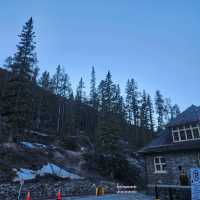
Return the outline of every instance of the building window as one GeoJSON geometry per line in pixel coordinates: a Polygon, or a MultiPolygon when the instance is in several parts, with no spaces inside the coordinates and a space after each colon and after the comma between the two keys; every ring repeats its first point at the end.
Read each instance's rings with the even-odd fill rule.
{"type": "Polygon", "coordinates": [[[167,164],[166,166],[166,161],[164,157],[160,156],[156,157],[155,156],[154,161],[155,173],[165,173],[167,172],[166,169],[167,164]]]}
{"type": "Polygon", "coordinates": [[[192,125],[187,125],[174,128],[172,128],[173,141],[176,142],[191,140],[195,140],[200,139],[200,125],[198,124],[194,124],[192,125]]]}
{"type": "Polygon", "coordinates": [[[190,125],[185,125],[186,130],[188,128],[190,128],[190,125]]]}
{"type": "Polygon", "coordinates": [[[174,142],[175,141],[179,141],[179,132],[177,131],[173,133],[174,142]]]}
{"type": "Polygon", "coordinates": [[[186,136],[188,140],[194,139],[193,138],[192,131],[189,129],[186,131],[186,136]]]}
{"type": "Polygon", "coordinates": [[[184,130],[181,130],[180,133],[180,139],[182,140],[186,140],[186,135],[184,130]]]}
{"type": "Polygon", "coordinates": [[[198,128],[193,128],[192,132],[193,130],[193,135],[195,139],[198,139],[199,137],[199,133],[198,128]]]}

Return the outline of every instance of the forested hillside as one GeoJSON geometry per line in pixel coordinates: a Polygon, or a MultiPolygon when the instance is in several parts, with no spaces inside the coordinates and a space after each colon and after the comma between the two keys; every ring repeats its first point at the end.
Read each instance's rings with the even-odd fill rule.
{"type": "Polygon", "coordinates": [[[155,136],[155,132],[163,128],[164,124],[174,117],[180,112],[177,105],[171,105],[170,98],[163,98],[160,91],[156,91],[155,99],[150,96],[145,90],[140,91],[134,78],[127,80],[127,84],[125,90],[125,95],[122,96],[119,84],[114,82],[110,70],[106,75],[98,84],[96,80],[95,67],[92,67],[90,86],[89,93],[86,89],[82,78],[80,78],[76,91],[73,91],[69,76],[63,67],[59,64],[56,68],[56,72],[51,76],[47,70],[39,74],[39,63],[36,56],[35,34],[33,30],[33,20],[31,17],[23,27],[21,34],[19,36],[20,40],[15,54],[7,58],[3,67],[0,71],[0,89],[1,136],[1,142],[17,142],[26,140],[30,138],[32,132],[44,133],[52,137],[52,143],[63,145],[66,148],[76,150],[77,146],[75,140],[83,136],[88,140],[92,147],[93,151],[85,154],[86,161],[93,164],[87,167],[101,171],[105,169],[102,175],[120,178],[120,172],[123,168],[125,172],[128,166],[124,152],[129,151],[134,151],[141,147],[148,142],[155,136]]]}

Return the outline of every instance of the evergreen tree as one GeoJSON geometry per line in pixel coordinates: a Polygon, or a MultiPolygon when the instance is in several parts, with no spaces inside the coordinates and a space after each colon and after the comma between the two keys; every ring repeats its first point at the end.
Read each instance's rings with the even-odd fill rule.
{"type": "Polygon", "coordinates": [[[148,122],[148,126],[149,130],[154,131],[154,115],[153,104],[151,98],[151,97],[149,94],[147,97],[147,112],[148,122]]]}
{"type": "Polygon", "coordinates": [[[13,64],[13,58],[14,57],[10,56],[8,57],[7,57],[3,66],[3,67],[9,71],[10,71],[13,64]]]}
{"type": "Polygon", "coordinates": [[[118,115],[123,115],[124,113],[124,107],[123,96],[122,98],[119,84],[115,85],[114,86],[114,92],[115,96],[114,94],[113,104],[114,108],[113,109],[113,113],[117,114],[118,115]]]}
{"type": "Polygon", "coordinates": [[[9,80],[5,91],[3,97],[3,102],[2,115],[6,120],[10,128],[10,140],[13,137],[19,136],[19,132],[21,135],[25,130],[31,128],[32,116],[32,102],[33,98],[31,81],[33,76],[33,68],[37,61],[35,51],[35,41],[34,43],[35,34],[33,31],[33,21],[31,17],[23,27],[22,32],[19,36],[20,40],[19,45],[17,45],[17,51],[13,58],[13,62],[10,67],[11,71],[11,76],[9,80]]]}
{"type": "Polygon", "coordinates": [[[35,32],[33,30],[33,21],[32,16],[26,23],[23,27],[22,32],[19,36],[20,37],[20,41],[18,45],[17,46],[17,51],[15,55],[14,56],[12,68],[12,72],[13,74],[22,76],[24,79],[28,80],[32,80],[33,74],[33,69],[35,65],[37,62],[36,54],[34,50],[35,50],[35,44],[36,44],[34,40],[35,36],[35,32]]]}
{"type": "Polygon", "coordinates": [[[175,105],[171,107],[171,111],[170,116],[171,114],[171,119],[175,119],[181,112],[179,107],[176,103],[175,105]]]}
{"type": "Polygon", "coordinates": [[[64,111],[64,99],[61,97],[64,97],[65,93],[65,85],[63,88],[64,72],[65,74],[64,69],[63,67],[62,69],[60,65],[58,65],[56,69],[56,71],[52,78],[53,90],[54,92],[57,96],[57,113],[56,118],[57,122],[56,127],[57,136],[60,137],[62,137],[62,131],[64,111]]]}
{"type": "Polygon", "coordinates": [[[163,128],[164,122],[164,102],[163,97],[158,89],[156,92],[155,101],[155,105],[157,116],[157,130],[159,130],[163,128]]]}
{"type": "Polygon", "coordinates": [[[128,168],[128,164],[126,158],[124,157],[122,149],[120,147],[120,143],[119,143],[121,128],[118,121],[115,116],[110,113],[108,114],[107,112],[106,116],[102,115],[99,119],[99,120],[97,128],[97,136],[96,155],[97,155],[95,161],[97,164],[101,174],[106,176],[110,176],[112,178],[122,178],[124,171],[128,168]]]}
{"type": "Polygon", "coordinates": [[[141,102],[140,113],[140,126],[145,129],[149,128],[148,127],[148,109],[147,100],[147,96],[145,90],[143,90],[141,102]]]}
{"type": "Polygon", "coordinates": [[[60,65],[58,65],[56,69],[56,73],[53,75],[52,79],[51,83],[52,81],[53,86],[53,90],[56,95],[61,95],[61,89],[62,75],[62,70],[60,65]]]}
{"type": "Polygon", "coordinates": [[[48,71],[44,71],[42,74],[42,75],[39,81],[39,85],[44,89],[46,90],[50,90],[51,86],[51,84],[50,75],[48,71]]]}
{"type": "Polygon", "coordinates": [[[110,114],[108,115],[101,115],[98,122],[97,132],[98,138],[97,136],[98,142],[97,147],[99,152],[103,152],[107,154],[108,154],[117,149],[118,149],[118,145],[117,145],[119,138],[120,132],[120,128],[119,124],[114,116],[110,114]]]}
{"type": "Polygon", "coordinates": [[[126,105],[128,120],[131,123],[137,126],[139,125],[139,96],[137,84],[134,79],[132,79],[127,81],[126,90],[126,105]]]}
{"type": "Polygon", "coordinates": [[[67,73],[65,73],[62,75],[61,84],[61,96],[66,97],[68,99],[70,99],[71,96],[73,96],[73,92],[71,84],[70,79],[67,73]]]}
{"type": "Polygon", "coordinates": [[[164,120],[166,125],[169,121],[170,119],[170,114],[172,107],[171,103],[171,99],[169,98],[165,98],[164,103],[164,120]]]}
{"type": "Polygon", "coordinates": [[[105,110],[105,105],[104,107],[105,101],[105,82],[106,81],[102,80],[101,81],[99,84],[98,88],[98,92],[99,106],[99,110],[102,112],[106,111],[105,110]]]}
{"type": "Polygon", "coordinates": [[[39,68],[37,65],[36,68],[35,66],[33,70],[32,83],[32,122],[33,120],[32,124],[32,128],[35,129],[39,130],[38,129],[40,123],[40,119],[38,114],[39,113],[41,108],[40,109],[41,100],[39,96],[38,98],[37,92],[38,86],[38,82],[39,68]]]}
{"type": "Polygon", "coordinates": [[[37,81],[39,74],[39,69],[40,71],[39,67],[36,66],[33,70],[33,75],[32,79],[33,83],[37,84],[37,83],[38,79],[37,81]]]}
{"type": "Polygon", "coordinates": [[[99,101],[100,107],[100,111],[104,113],[114,112],[115,103],[116,93],[116,85],[114,85],[112,80],[112,76],[110,72],[111,71],[109,71],[106,76],[105,80],[102,80],[99,85],[98,89],[99,101]]]}
{"type": "Polygon", "coordinates": [[[90,89],[90,104],[93,108],[97,110],[98,108],[98,98],[96,86],[96,80],[95,69],[93,65],[91,74],[90,89]]]}
{"type": "Polygon", "coordinates": [[[85,90],[84,92],[85,87],[82,77],[81,78],[78,85],[76,92],[76,98],[75,99],[79,102],[84,103],[86,101],[86,97],[85,90]]]}
{"type": "Polygon", "coordinates": [[[104,82],[104,104],[105,112],[112,112],[114,104],[113,99],[114,101],[114,97],[115,93],[114,95],[115,88],[112,80],[112,76],[109,70],[106,77],[106,78],[104,82]]]}
{"type": "Polygon", "coordinates": [[[133,119],[131,105],[131,91],[130,84],[130,80],[128,79],[126,86],[126,106],[127,120],[130,124],[132,123],[133,119]]]}
{"type": "MultiPolygon", "coordinates": [[[[70,80],[68,75],[65,71],[63,67],[60,74],[60,81],[58,101],[58,108],[57,125],[57,131],[58,135],[59,135],[63,138],[65,138],[65,131],[69,132],[69,125],[71,128],[71,123],[68,123],[68,128],[66,128],[66,122],[65,124],[66,118],[66,116],[70,116],[72,115],[70,111],[66,111],[66,103],[65,98],[66,98],[69,99],[73,96],[73,92],[71,86],[70,80]],[[64,98],[60,98],[63,97],[65,97],[64,98]]],[[[68,120],[72,122],[74,120],[68,120]]]]}
{"type": "Polygon", "coordinates": [[[102,97],[101,101],[102,105],[101,104],[102,110],[103,113],[109,113],[107,112],[111,111],[111,85],[113,84],[111,79],[111,75],[109,71],[108,73],[105,80],[101,82],[101,87],[100,85],[102,97]]]}

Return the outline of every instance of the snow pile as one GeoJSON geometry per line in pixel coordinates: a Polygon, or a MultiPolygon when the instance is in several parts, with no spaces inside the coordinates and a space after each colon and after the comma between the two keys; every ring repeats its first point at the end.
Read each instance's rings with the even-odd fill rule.
{"type": "Polygon", "coordinates": [[[16,182],[16,181],[25,180],[31,180],[35,178],[36,176],[35,172],[31,170],[22,168],[20,170],[16,172],[16,176],[13,181],[16,182]]]}
{"type": "Polygon", "coordinates": [[[43,144],[35,143],[24,142],[20,142],[20,144],[21,144],[25,147],[31,149],[38,149],[47,148],[47,146],[43,144]]]}
{"type": "Polygon", "coordinates": [[[50,163],[47,163],[49,164],[43,166],[39,171],[40,172],[38,172],[40,176],[44,176],[46,174],[50,174],[55,175],[62,178],[80,179],[81,177],[75,174],[69,172],[65,170],[54,164],[50,163]]]}
{"type": "Polygon", "coordinates": [[[20,168],[20,170],[16,171],[18,170],[14,169],[16,172],[16,176],[13,180],[14,182],[22,180],[31,180],[36,178],[36,176],[44,176],[49,174],[50,175],[54,175],[58,177],[64,178],[77,179],[81,179],[81,177],[75,174],[69,172],[52,163],[48,163],[48,164],[43,166],[40,170],[35,171],[28,169],[20,168]]]}
{"type": "Polygon", "coordinates": [[[47,146],[43,144],[38,143],[34,143],[34,146],[37,148],[47,148],[47,146]]]}

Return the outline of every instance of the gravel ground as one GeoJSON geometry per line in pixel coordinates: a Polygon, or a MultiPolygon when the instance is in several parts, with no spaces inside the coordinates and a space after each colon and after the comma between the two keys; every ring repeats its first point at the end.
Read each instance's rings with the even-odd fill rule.
{"type": "Polygon", "coordinates": [[[133,194],[115,194],[111,195],[97,196],[80,197],[72,197],[62,198],[62,200],[151,200],[155,199],[151,196],[148,196],[141,193],[135,193],[133,194]]]}

